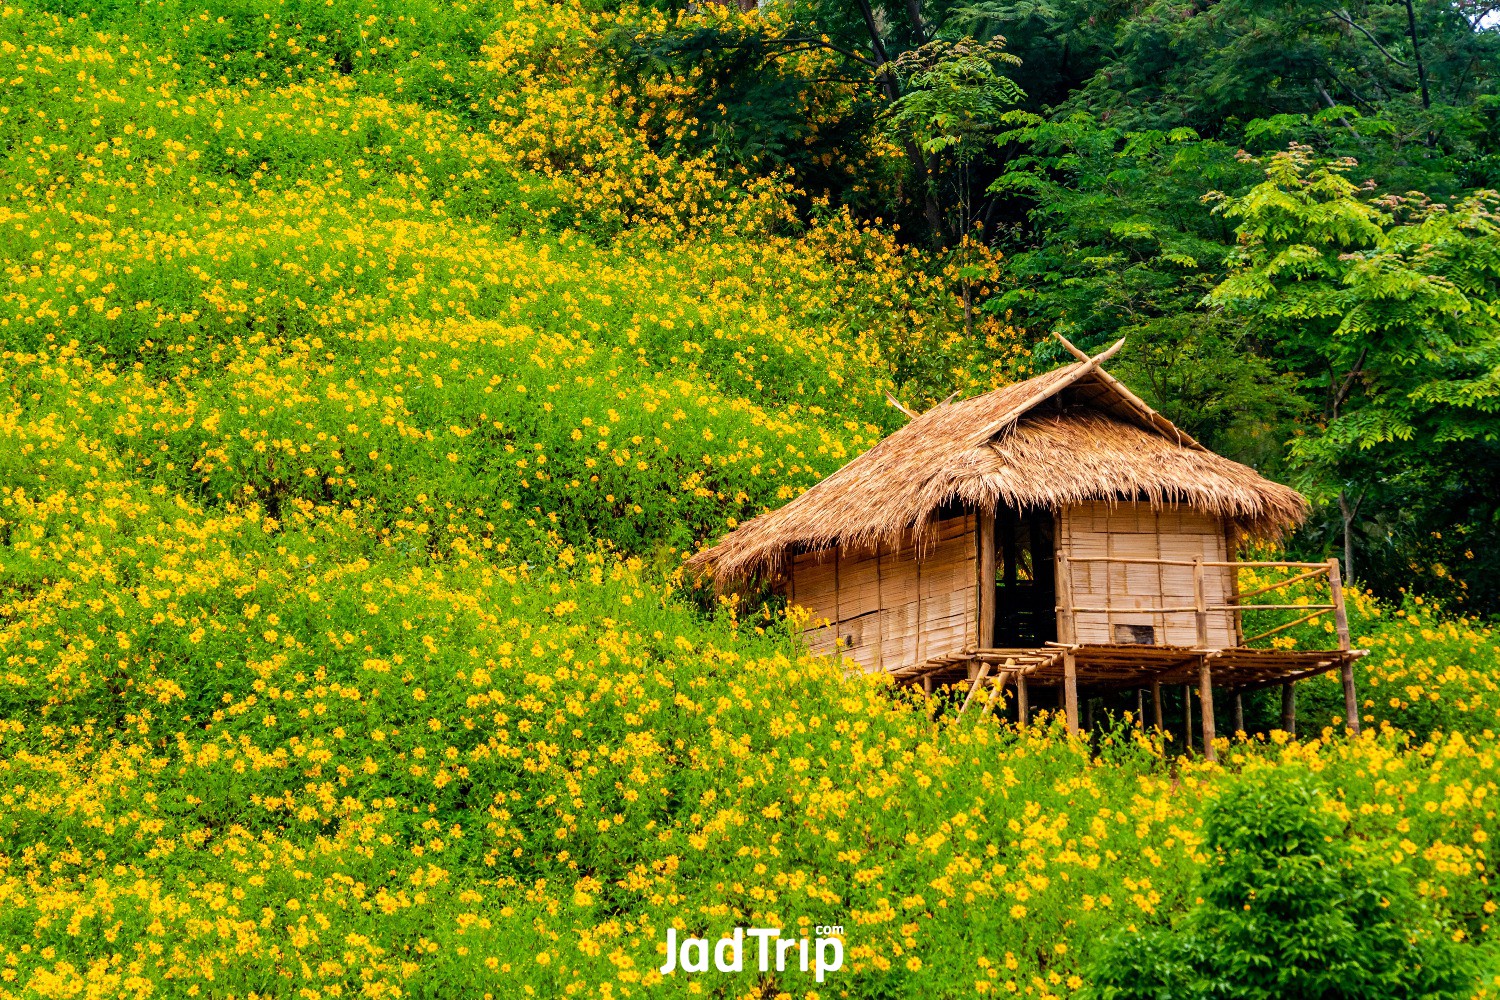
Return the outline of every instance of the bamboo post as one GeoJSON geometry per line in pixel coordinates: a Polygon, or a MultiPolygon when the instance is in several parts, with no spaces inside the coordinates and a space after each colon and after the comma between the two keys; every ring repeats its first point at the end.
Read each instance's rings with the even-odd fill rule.
{"type": "Polygon", "coordinates": [[[1200,656],[1199,665],[1199,691],[1201,703],[1201,721],[1203,750],[1205,758],[1210,761],[1218,761],[1218,755],[1214,742],[1216,737],[1210,662],[1208,656],[1200,656]]]}
{"type": "Polygon", "coordinates": [[[1184,685],[1183,689],[1184,707],[1184,749],[1187,754],[1191,754],[1193,747],[1192,695],[1192,685],[1184,685]]]}
{"type": "Polygon", "coordinates": [[[1026,677],[1022,674],[1017,676],[1017,701],[1018,721],[1020,728],[1025,728],[1029,722],[1029,701],[1026,677]]]}
{"type": "Polygon", "coordinates": [[[1063,644],[1071,645],[1076,641],[1075,636],[1074,604],[1073,600],[1069,559],[1066,553],[1059,547],[1055,557],[1056,577],[1058,597],[1060,604],[1058,624],[1058,638],[1063,644]]]}
{"type": "Polygon", "coordinates": [[[915,580],[915,627],[916,631],[914,644],[915,650],[915,661],[920,664],[925,662],[926,658],[923,654],[924,624],[922,602],[922,583],[921,578],[922,556],[922,548],[920,534],[913,538],[913,556],[915,580]]]}
{"type": "Polygon", "coordinates": [[[925,697],[930,699],[933,694],[933,680],[931,674],[927,674],[922,676],[922,685],[925,697]]]}
{"type": "MultiPolygon", "coordinates": [[[[1225,561],[1233,563],[1238,551],[1238,531],[1232,523],[1225,526],[1225,561]]],[[[1234,640],[1236,646],[1245,646],[1242,610],[1231,611],[1234,640]]],[[[1230,603],[1236,604],[1240,602],[1240,588],[1237,568],[1229,568],[1230,603]]]]}
{"type": "Polygon", "coordinates": [[[874,617],[876,626],[876,643],[875,662],[877,671],[884,671],[884,646],[885,604],[883,598],[881,559],[881,545],[876,545],[874,553],[877,599],[874,617]]]}
{"type": "Polygon", "coordinates": [[[1067,729],[1070,735],[1076,735],[1079,730],[1079,721],[1076,660],[1072,646],[1075,640],[1075,628],[1069,559],[1059,545],[1055,559],[1056,573],[1061,610],[1058,622],[1059,639],[1068,646],[1063,652],[1064,680],[1064,701],[1067,729]]]}
{"type": "Polygon", "coordinates": [[[977,535],[979,550],[977,562],[978,572],[978,593],[975,649],[991,648],[994,641],[994,624],[996,604],[995,539],[996,516],[994,511],[987,513],[981,508],[977,514],[979,522],[977,535]]]}
{"type": "Polygon", "coordinates": [[[981,719],[988,717],[993,710],[995,703],[998,699],[1003,689],[1007,674],[1001,673],[991,680],[991,689],[985,705],[981,713],[981,719]]]}
{"type": "Polygon", "coordinates": [[[1340,650],[1344,652],[1341,673],[1345,702],[1346,723],[1351,733],[1357,736],[1360,732],[1359,708],[1353,673],[1353,660],[1348,654],[1351,648],[1351,642],[1343,593],[1340,565],[1337,557],[1329,560],[1328,578],[1331,590],[1336,629],[1340,650]]]}
{"type": "Polygon", "coordinates": [[[1014,670],[1014,659],[1012,658],[1006,661],[1004,670],[996,675],[992,682],[992,689],[980,718],[988,717],[993,709],[996,701],[1002,692],[1004,687],[1014,670]]]}
{"type": "Polygon", "coordinates": [[[1155,729],[1159,732],[1165,732],[1165,724],[1163,708],[1161,684],[1159,680],[1152,680],[1151,685],[1155,729]]]}
{"type": "Polygon", "coordinates": [[[1136,714],[1136,728],[1144,732],[1145,727],[1144,688],[1136,688],[1137,697],[1136,714]]]}
{"type": "Polygon", "coordinates": [[[1193,558],[1193,576],[1195,611],[1196,641],[1198,649],[1202,650],[1208,648],[1208,618],[1204,587],[1204,570],[1201,555],[1193,558]]]}
{"type": "Polygon", "coordinates": [[[960,709],[959,716],[964,713],[977,692],[990,672],[991,666],[990,662],[984,662],[975,676],[973,664],[969,665],[970,675],[973,679],[967,695],[960,709]]]}
{"type": "Polygon", "coordinates": [[[1236,691],[1234,698],[1234,728],[1237,735],[1245,734],[1243,695],[1236,691]]]}
{"type": "Polygon", "coordinates": [[[1079,719],[1076,662],[1073,650],[1069,648],[1063,652],[1064,680],[1064,699],[1067,730],[1070,735],[1076,735],[1079,731],[1079,719]]]}
{"type": "Polygon", "coordinates": [[[1289,735],[1295,736],[1295,697],[1294,682],[1287,681],[1282,683],[1282,710],[1281,729],[1289,735]]]}

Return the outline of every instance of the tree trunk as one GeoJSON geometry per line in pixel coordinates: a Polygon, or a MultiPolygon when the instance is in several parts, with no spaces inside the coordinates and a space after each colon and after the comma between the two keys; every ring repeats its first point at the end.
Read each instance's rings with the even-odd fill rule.
{"type": "MultiPolygon", "coordinates": [[[[857,0],[861,15],[870,37],[877,77],[888,100],[895,103],[901,96],[899,81],[889,64],[890,60],[874,16],[869,0],[857,0]]],[[[923,211],[924,219],[933,237],[940,240],[942,231],[942,219],[941,208],[932,189],[930,167],[919,146],[914,141],[906,141],[904,149],[922,187],[923,211]]]]}
{"type": "Polygon", "coordinates": [[[1355,546],[1352,528],[1359,507],[1359,502],[1350,503],[1347,490],[1342,490],[1339,495],[1338,499],[1342,522],[1344,550],[1344,578],[1351,581],[1355,578],[1355,546]]]}
{"type": "Polygon", "coordinates": [[[1418,72],[1421,96],[1424,109],[1430,109],[1431,105],[1427,77],[1423,60],[1421,55],[1419,38],[1416,19],[1412,0],[1405,0],[1405,5],[1408,15],[1409,30],[1413,48],[1413,58],[1418,72]]]}
{"type": "Polygon", "coordinates": [[[916,40],[919,46],[928,42],[928,36],[924,20],[921,11],[921,0],[906,0],[906,6],[916,40]]]}

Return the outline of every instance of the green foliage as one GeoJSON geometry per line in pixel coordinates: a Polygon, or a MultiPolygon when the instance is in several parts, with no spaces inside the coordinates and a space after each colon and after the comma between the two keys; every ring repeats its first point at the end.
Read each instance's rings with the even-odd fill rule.
{"type": "Polygon", "coordinates": [[[933,41],[898,58],[895,65],[905,84],[903,95],[890,105],[885,124],[888,133],[899,141],[912,144],[927,156],[927,182],[934,194],[947,194],[942,189],[951,185],[953,192],[946,200],[951,207],[945,220],[948,240],[953,243],[967,235],[975,221],[973,168],[992,148],[1008,110],[1024,99],[1024,92],[996,66],[1016,67],[1020,61],[1004,50],[1004,40],[997,38],[985,43],[933,41]]]}
{"type": "Polygon", "coordinates": [[[1293,440],[1289,458],[1311,487],[1337,492],[1346,513],[1362,506],[1367,512],[1400,500],[1403,490],[1391,489],[1412,471],[1486,463],[1500,444],[1500,200],[1484,191],[1450,205],[1434,204],[1418,193],[1372,197],[1372,185],[1358,186],[1347,175],[1354,162],[1320,160],[1303,146],[1261,160],[1266,179],[1241,196],[1222,201],[1217,210],[1236,223],[1241,245],[1233,260],[1234,270],[1205,300],[1245,324],[1280,371],[1297,377],[1300,391],[1320,416],[1293,440]]]}
{"type": "Polygon", "coordinates": [[[1415,894],[1412,874],[1379,855],[1372,845],[1356,841],[1332,816],[1320,788],[1305,774],[1250,772],[1230,783],[1207,811],[1203,830],[1209,861],[1195,883],[1196,904],[1172,927],[1118,932],[1094,961],[1091,996],[1106,1000],[1387,1000],[1461,1000],[1472,995],[1471,958],[1454,943],[1447,928],[1415,894]]]}

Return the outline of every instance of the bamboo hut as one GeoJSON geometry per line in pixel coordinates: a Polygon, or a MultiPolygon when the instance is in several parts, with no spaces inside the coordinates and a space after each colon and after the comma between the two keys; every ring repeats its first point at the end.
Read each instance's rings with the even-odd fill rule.
{"type": "Polygon", "coordinates": [[[1348,725],[1358,730],[1350,647],[1337,563],[1242,563],[1235,559],[1242,540],[1276,538],[1303,520],[1308,503],[1295,491],[1212,452],[1153,410],[1101,366],[1124,341],[1091,358],[1063,341],[1079,360],[1034,378],[926,411],[788,504],[748,521],[689,562],[723,590],[765,580],[806,612],[808,647],[931,690],[935,684],[966,680],[971,698],[989,680],[991,704],[1000,686],[1014,681],[1023,724],[1031,689],[1054,686],[1071,728],[1078,727],[1079,690],[1150,690],[1159,726],[1162,684],[1185,684],[1197,690],[1205,753],[1214,753],[1213,686],[1233,695],[1269,684],[1282,684],[1289,729],[1294,681],[1335,668],[1343,670],[1348,725]],[[1325,650],[1283,649],[1268,641],[1294,624],[1332,612],[1338,647],[1325,650]],[[1330,584],[1326,603],[1247,603],[1248,599],[1318,578],[1330,584]],[[1260,635],[1245,637],[1242,614],[1250,608],[1300,614],[1260,635]],[[1252,593],[1240,593],[1240,571],[1247,567],[1294,573],[1252,593]]]}

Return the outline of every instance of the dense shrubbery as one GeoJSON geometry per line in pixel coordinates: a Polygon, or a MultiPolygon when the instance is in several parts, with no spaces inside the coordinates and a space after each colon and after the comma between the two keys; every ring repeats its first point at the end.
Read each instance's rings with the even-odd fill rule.
{"type": "MultiPolygon", "coordinates": [[[[1486,624],[1350,590],[1369,732],[1356,741],[1338,734],[1336,685],[1303,684],[1301,743],[1276,732],[1224,745],[1222,766],[1174,756],[1125,725],[1072,741],[1046,718],[1024,733],[943,710],[801,654],[769,607],[702,606],[676,572],[683,550],[810,484],[895,425],[885,390],[917,404],[999,383],[1029,362],[1020,332],[964,308],[993,273],[993,254],[919,252],[837,210],[798,221],[807,195],[693,141],[700,95],[616,71],[611,46],[661,15],[524,2],[462,13],[359,6],[360,42],[348,7],[279,7],[219,22],[183,5],[91,7],[87,18],[11,9],[0,15],[5,76],[0,374],[0,996],[631,996],[693,993],[690,980],[656,981],[665,926],[715,935],[733,926],[844,924],[849,960],[820,996],[1067,995],[1082,989],[1111,929],[1166,926],[1194,908],[1197,879],[1212,878],[1226,772],[1240,772],[1240,796],[1271,795],[1295,774],[1360,858],[1389,858],[1402,901],[1446,926],[1476,962],[1496,938],[1491,849],[1497,822],[1495,638],[1486,624]]],[[[711,975],[705,992],[806,995],[815,985],[793,973],[758,982],[711,975]]],[[[1314,642],[1331,625],[1315,620],[1285,641],[1314,642]]]]}
{"type": "Polygon", "coordinates": [[[1207,807],[1204,830],[1209,859],[1194,887],[1195,903],[1172,928],[1117,933],[1095,961],[1093,994],[1113,1000],[1216,997],[1264,1000],[1302,998],[1467,998],[1473,993],[1473,959],[1461,946],[1462,934],[1454,935],[1413,892],[1410,872],[1397,861],[1370,852],[1339,825],[1324,805],[1320,788],[1288,767],[1274,784],[1260,780],[1253,772],[1227,783],[1220,797],[1207,807]]]}

